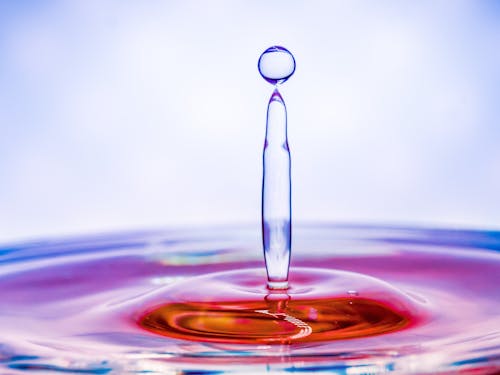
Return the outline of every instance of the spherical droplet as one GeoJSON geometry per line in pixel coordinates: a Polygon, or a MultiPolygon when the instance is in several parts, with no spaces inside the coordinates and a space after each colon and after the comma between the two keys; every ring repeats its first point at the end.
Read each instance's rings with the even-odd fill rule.
{"type": "Polygon", "coordinates": [[[258,62],[258,68],[260,73],[265,80],[274,85],[283,83],[290,77],[293,75],[296,66],[294,57],[286,48],[279,46],[272,46],[264,51],[261,55],[258,62]]]}

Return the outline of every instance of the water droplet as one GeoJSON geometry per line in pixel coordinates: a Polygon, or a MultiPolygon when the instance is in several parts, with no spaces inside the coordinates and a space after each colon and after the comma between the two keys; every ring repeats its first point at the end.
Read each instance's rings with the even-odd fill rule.
{"type": "Polygon", "coordinates": [[[286,48],[279,46],[272,46],[264,51],[261,55],[258,61],[258,68],[260,73],[265,80],[274,85],[282,83],[286,81],[293,75],[296,66],[294,57],[286,48]]]}
{"type": "Polygon", "coordinates": [[[354,290],[351,290],[347,291],[348,295],[353,296],[357,296],[360,294],[356,291],[354,290]]]}

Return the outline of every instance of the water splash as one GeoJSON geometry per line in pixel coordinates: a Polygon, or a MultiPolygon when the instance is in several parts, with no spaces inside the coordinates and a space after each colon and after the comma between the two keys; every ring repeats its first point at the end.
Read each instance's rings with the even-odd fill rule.
{"type": "Polygon", "coordinates": [[[268,280],[268,288],[273,289],[288,289],[288,276],[290,260],[291,244],[291,162],[287,136],[287,115],[285,103],[278,89],[278,85],[283,83],[291,77],[295,70],[295,60],[292,54],[285,48],[278,46],[273,46],[264,51],[260,57],[258,63],[259,72],[266,81],[276,86],[269,100],[267,111],[266,131],[263,154],[262,216],[262,230],[263,244],[268,280]]]}

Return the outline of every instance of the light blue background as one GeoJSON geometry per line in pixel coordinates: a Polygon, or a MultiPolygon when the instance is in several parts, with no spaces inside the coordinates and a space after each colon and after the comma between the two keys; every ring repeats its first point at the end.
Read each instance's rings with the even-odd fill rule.
{"type": "Polygon", "coordinates": [[[175,225],[258,222],[260,214],[261,160],[266,104],[272,89],[258,74],[256,64],[259,54],[270,45],[281,44],[293,51],[297,61],[297,72],[281,90],[288,107],[293,176],[293,212],[295,221],[341,221],[500,229],[500,1],[101,1],[67,1],[0,1],[0,240],[175,225]]]}

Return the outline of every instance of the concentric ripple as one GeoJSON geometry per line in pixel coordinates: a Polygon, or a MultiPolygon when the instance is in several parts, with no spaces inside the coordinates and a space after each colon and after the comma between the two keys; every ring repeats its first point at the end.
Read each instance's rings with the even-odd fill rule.
{"type": "Polygon", "coordinates": [[[400,228],[325,226],[296,227],[293,262],[290,271],[290,288],[285,293],[271,292],[266,288],[260,234],[253,228],[207,228],[118,234],[14,244],[0,248],[0,374],[104,373],[109,374],[281,373],[396,374],[497,374],[500,368],[500,232],[400,228]]]}

